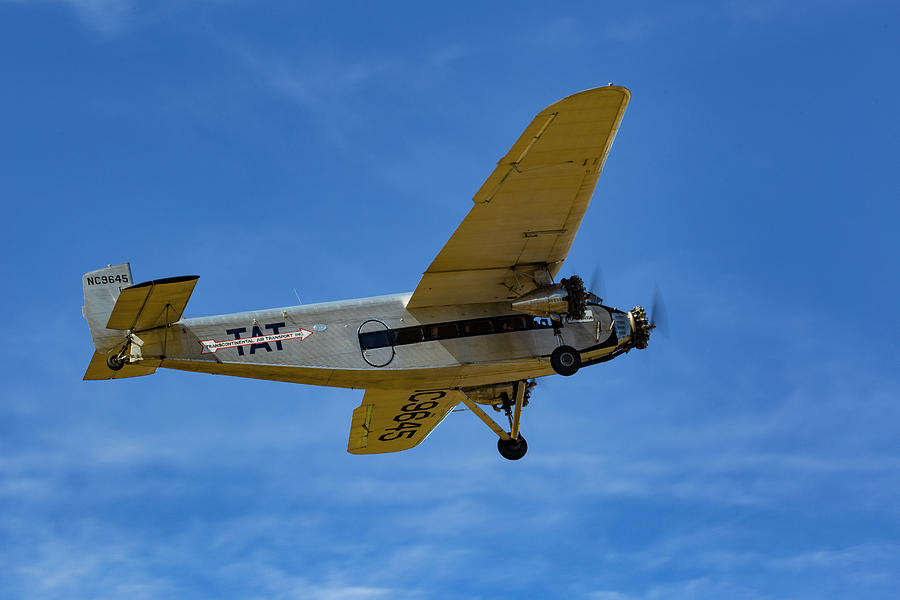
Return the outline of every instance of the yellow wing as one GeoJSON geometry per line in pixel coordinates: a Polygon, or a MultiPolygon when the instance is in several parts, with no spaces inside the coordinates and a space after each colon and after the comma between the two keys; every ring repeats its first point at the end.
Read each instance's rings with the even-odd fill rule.
{"type": "Polygon", "coordinates": [[[410,449],[423,441],[428,435],[460,401],[459,392],[454,390],[411,391],[406,390],[367,390],[360,406],[354,409],[347,451],[354,454],[370,454],[394,452],[410,449]]]}
{"type": "Polygon", "coordinates": [[[568,253],[590,199],[630,97],[629,91],[623,87],[607,86],[574,94],[546,108],[538,114],[474,196],[474,206],[424,274],[408,304],[409,308],[443,305],[505,301],[526,293],[556,275],[568,253]]]}

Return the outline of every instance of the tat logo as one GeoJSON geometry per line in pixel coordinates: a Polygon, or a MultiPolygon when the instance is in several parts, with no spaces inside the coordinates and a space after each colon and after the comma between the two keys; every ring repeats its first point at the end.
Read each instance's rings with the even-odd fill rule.
{"type": "Polygon", "coordinates": [[[251,337],[242,338],[241,334],[246,333],[247,327],[227,329],[226,334],[235,336],[232,340],[217,341],[212,339],[199,341],[202,347],[201,354],[214,353],[222,349],[237,348],[239,357],[244,355],[244,346],[250,346],[249,354],[254,355],[258,349],[264,349],[268,352],[272,351],[271,343],[275,343],[275,351],[283,351],[282,342],[295,339],[303,341],[314,332],[301,328],[295,331],[281,332],[280,329],[286,327],[284,322],[264,324],[264,328],[272,332],[264,335],[259,325],[252,325],[251,337]]]}

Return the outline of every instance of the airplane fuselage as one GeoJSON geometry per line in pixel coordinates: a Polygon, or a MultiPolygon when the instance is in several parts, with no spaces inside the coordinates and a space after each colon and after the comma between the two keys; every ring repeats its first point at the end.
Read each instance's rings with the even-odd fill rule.
{"type": "MultiPolygon", "coordinates": [[[[559,342],[549,321],[510,311],[508,302],[411,309],[406,308],[410,293],[279,308],[181,320],[169,326],[139,333],[141,345],[131,344],[139,364],[190,371],[336,387],[397,389],[402,388],[452,388],[485,385],[548,375],[554,373],[547,358],[559,342]]],[[[627,342],[624,313],[595,305],[582,321],[569,321],[562,330],[565,343],[581,350],[585,361],[609,354],[627,342]]]]}

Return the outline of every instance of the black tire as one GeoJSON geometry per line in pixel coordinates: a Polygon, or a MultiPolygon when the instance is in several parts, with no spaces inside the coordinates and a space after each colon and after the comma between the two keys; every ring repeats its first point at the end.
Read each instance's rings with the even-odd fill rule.
{"type": "Polygon", "coordinates": [[[508,439],[510,440],[499,439],[497,444],[499,453],[505,458],[509,460],[519,460],[527,453],[527,443],[524,437],[520,434],[517,440],[508,439]]]}
{"type": "Polygon", "coordinates": [[[556,373],[565,376],[569,376],[573,375],[580,369],[581,363],[580,353],[570,346],[564,345],[556,348],[552,353],[550,357],[551,366],[556,373]]]}
{"type": "Polygon", "coordinates": [[[125,364],[125,360],[114,354],[107,357],[107,364],[110,369],[114,371],[121,370],[125,364]]]}

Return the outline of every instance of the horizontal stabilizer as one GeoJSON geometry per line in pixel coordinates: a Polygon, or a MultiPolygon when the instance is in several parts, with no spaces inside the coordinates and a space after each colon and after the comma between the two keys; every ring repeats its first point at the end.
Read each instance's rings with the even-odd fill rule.
{"type": "Polygon", "coordinates": [[[153,374],[156,370],[158,366],[151,366],[130,364],[126,364],[118,371],[110,369],[107,363],[107,355],[96,350],[84,375],[83,380],[102,380],[134,377],[153,374]]]}
{"type": "Polygon", "coordinates": [[[370,454],[394,452],[410,449],[423,441],[429,434],[461,400],[459,391],[453,390],[412,391],[407,390],[367,390],[360,406],[354,409],[347,451],[354,454],[370,454]]]}
{"type": "Polygon", "coordinates": [[[180,319],[197,281],[198,276],[179,276],[141,283],[121,290],[106,326],[109,329],[140,331],[173,324],[180,319]]]}

